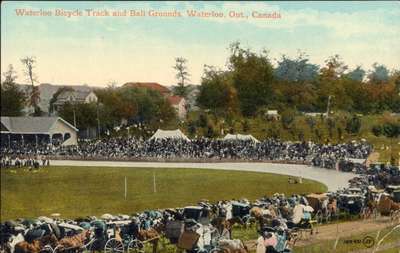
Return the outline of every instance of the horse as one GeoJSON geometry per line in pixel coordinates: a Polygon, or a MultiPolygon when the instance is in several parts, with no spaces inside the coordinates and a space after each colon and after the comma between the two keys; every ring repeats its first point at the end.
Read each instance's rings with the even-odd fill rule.
{"type": "Polygon", "coordinates": [[[219,250],[212,252],[225,253],[248,253],[248,249],[246,245],[240,240],[237,239],[233,240],[220,240],[219,243],[219,250]]]}
{"type": "Polygon", "coordinates": [[[135,236],[136,238],[142,242],[148,242],[152,244],[153,248],[153,253],[156,253],[157,251],[159,239],[160,239],[161,235],[162,234],[165,227],[163,223],[160,222],[155,226],[151,228],[144,230],[144,229],[136,231],[135,236]]]}
{"type": "Polygon", "coordinates": [[[381,215],[384,216],[389,216],[394,212],[400,210],[400,203],[397,203],[393,201],[390,197],[382,194],[380,197],[378,204],[378,209],[381,215]]]}
{"type": "Polygon", "coordinates": [[[243,220],[239,217],[234,217],[230,219],[226,219],[223,217],[216,217],[211,221],[211,225],[213,225],[217,230],[220,235],[226,235],[227,231],[229,239],[231,239],[232,229],[235,224],[238,224],[244,226],[245,224],[243,220]]]}
{"type": "Polygon", "coordinates": [[[20,242],[15,245],[15,253],[39,253],[46,245],[50,245],[53,248],[57,246],[58,241],[55,235],[54,234],[50,234],[42,237],[38,239],[34,240],[30,243],[26,241],[24,241],[20,242]]]}
{"type": "Polygon", "coordinates": [[[90,230],[85,230],[78,234],[73,236],[67,237],[64,238],[59,241],[58,246],[60,246],[65,249],[72,248],[78,249],[84,246],[86,240],[89,238],[91,234],[90,230]]]}

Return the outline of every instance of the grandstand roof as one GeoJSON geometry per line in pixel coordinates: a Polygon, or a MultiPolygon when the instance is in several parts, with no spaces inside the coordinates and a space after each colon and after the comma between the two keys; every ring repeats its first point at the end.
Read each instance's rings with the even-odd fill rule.
{"type": "Polygon", "coordinates": [[[4,133],[28,134],[49,134],[57,122],[61,122],[76,131],[79,130],[63,119],[59,117],[1,117],[1,132],[4,133]]]}

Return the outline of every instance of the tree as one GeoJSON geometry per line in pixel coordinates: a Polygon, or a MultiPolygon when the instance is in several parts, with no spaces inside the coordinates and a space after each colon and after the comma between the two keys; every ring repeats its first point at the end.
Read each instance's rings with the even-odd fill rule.
{"type": "Polygon", "coordinates": [[[206,127],[208,123],[208,119],[206,114],[203,113],[199,115],[199,118],[197,122],[197,125],[202,128],[206,127]]]}
{"type": "Polygon", "coordinates": [[[264,50],[259,55],[247,49],[242,49],[239,42],[235,43],[231,44],[230,48],[229,69],[232,73],[232,78],[233,84],[236,89],[239,100],[239,103],[242,114],[246,116],[254,116],[260,107],[267,106],[272,103],[273,93],[272,84],[274,79],[273,76],[273,67],[268,57],[268,52],[264,50]]]}
{"type": "Polygon", "coordinates": [[[336,125],[336,120],[335,120],[331,118],[327,118],[327,123],[329,135],[330,138],[334,137],[333,136],[333,131],[336,125]]]}
{"type": "Polygon", "coordinates": [[[394,155],[393,152],[393,143],[396,138],[399,138],[400,134],[400,123],[398,122],[385,122],[385,123],[381,125],[377,125],[373,126],[372,131],[374,135],[378,137],[382,135],[390,139],[391,157],[390,161],[392,165],[396,165],[396,160],[394,155]]]}
{"type": "Polygon", "coordinates": [[[1,83],[1,116],[21,116],[25,101],[25,96],[24,92],[20,90],[15,82],[16,78],[17,78],[16,73],[12,65],[10,64],[7,71],[3,73],[4,78],[4,82],[1,83]]]}
{"type": "Polygon", "coordinates": [[[290,129],[292,126],[293,121],[294,123],[295,117],[295,111],[290,109],[286,109],[286,110],[282,112],[281,116],[281,120],[282,124],[285,129],[290,129]]]}
{"type": "Polygon", "coordinates": [[[196,133],[196,125],[194,121],[189,121],[188,124],[188,132],[191,137],[193,137],[196,133]]]}
{"type": "Polygon", "coordinates": [[[369,75],[368,76],[369,79],[371,83],[380,84],[388,81],[389,79],[389,71],[385,65],[381,65],[377,63],[374,63],[373,65],[373,69],[369,75]]]}
{"type": "Polygon", "coordinates": [[[185,86],[190,79],[189,78],[190,74],[188,73],[187,64],[187,59],[186,59],[182,57],[179,57],[175,59],[175,64],[173,67],[177,72],[176,77],[178,81],[177,85],[173,90],[174,94],[186,98],[187,94],[188,93],[187,86],[185,86]]]}
{"type": "Polygon", "coordinates": [[[242,129],[244,133],[247,133],[250,129],[250,125],[248,120],[246,118],[242,123],[242,129]]]}
{"type": "Polygon", "coordinates": [[[25,68],[24,73],[27,79],[27,81],[29,81],[31,85],[31,90],[30,95],[28,101],[28,106],[33,107],[34,109],[34,116],[40,116],[41,112],[40,108],[39,108],[38,104],[40,100],[40,92],[38,87],[33,84],[37,81],[37,77],[33,70],[35,67],[36,61],[35,57],[26,57],[21,59],[21,61],[24,67],[25,68]]]}
{"type": "Polygon", "coordinates": [[[348,119],[346,123],[346,127],[345,129],[348,134],[357,134],[360,130],[361,126],[361,122],[360,118],[355,115],[352,116],[352,117],[348,119]]]}
{"type": "Polygon", "coordinates": [[[291,59],[284,55],[283,55],[278,63],[278,67],[275,69],[274,74],[278,80],[288,81],[295,82],[310,81],[314,80],[318,75],[319,66],[314,64],[309,63],[308,56],[304,52],[300,52],[296,59],[291,59]]]}
{"type": "Polygon", "coordinates": [[[343,76],[344,72],[348,69],[348,66],[342,60],[340,56],[336,54],[336,55],[329,57],[325,62],[326,65],[321,69],[321,75],[326,79],[337,79],[343,76]]]}
{"type": "Polygon", "coordinates": [[[201,85],[199,89],[199,94],[197,98],[197,102],[201,109],[208,109],[216,113],[224,115],[234,114],[238,112],[237,95],[236,89],[233,87],[232,82],[231,73],[217,70],[213,67],[209,66],[205,66],[203,75],[201,85]]]}
{"type": "Polygon", "coordinates": [[[75,115],[76,123],[76,127],[81,130],[86,130],[84,129],[92,128],[97,126],[97,108],[95,103],[67,103],[61,106],[58,112],[61,117],[69,122],[74,122],[74,113],[75,115]]]}
{"type": "Polygon", "coordinates": [[[362,69],[361,66],[357,66],[356,68],[348,73],[347,73],[346,77],[347,77],[352,80],[360,82],[362,82],[364,78],[366,73],[365,70],[362,69]]]}

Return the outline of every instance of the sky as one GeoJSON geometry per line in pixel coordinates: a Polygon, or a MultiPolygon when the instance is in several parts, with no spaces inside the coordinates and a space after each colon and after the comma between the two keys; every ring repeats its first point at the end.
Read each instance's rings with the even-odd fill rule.
{"type": "Polygon", "coordinates": [[[200,84],[205,63],[222,69],[226,69],[229,44],[238,40],[244,47],[260,52],[264,49],[268,50],[272,61],[275,65],[283,54],[294,58],[300,50],[308,55],[311,62],[322,66],[328,57],[338,53],[350,68],[360,65],[368,71],[375,62],[386,65],[391,70],[400,68],[400,1],[382,2],[356,2],[341,1],[337,2],[287,2],[1,2],[1,72],[5,71],[9,64],[13,64],[18,76],[17,82],[26,83],[20,59],[26,56],[34,56],[37,61],[35,71],[39,83],[104,86],[112,82],[122,85],[127,82],[157,82],[167,86],[176,84],[174,65],[176,56],[187,58],[191,84],[200,84]],[[187,17],[187,10],[223,13],[224,17],[187,17]],[[15,9],[51,12],[52,16],[18,16],[15,9]],[[165,17],[149,16],[150,12],[173,12],[180,12],[182,17],[165,17]],[[82,16],[74,17],[56,16],[56,10],[71,11],[80,11],[82,16]],[[108,11],[109,16],[87,16],[87,9],[108,11]],[[274,14],[280,14],[280,18],[256,18],[252,16],[258,13],[274,14]],[[131,10],[144,11],[145,16],[129,16],[131,10]],[[113,12],[127,10],[127,16],[112,16],[113,12]],[[231,12],[242,13],[243,18],[229,18],[231,12]]]}

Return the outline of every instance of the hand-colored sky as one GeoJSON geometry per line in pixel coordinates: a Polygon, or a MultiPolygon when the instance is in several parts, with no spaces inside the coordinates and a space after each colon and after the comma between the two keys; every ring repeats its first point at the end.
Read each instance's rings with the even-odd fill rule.
{"type": "Polygon", "coordinates": [[[35,56],[37,60],[36,72],[40,83],[104,85],[115,80],[119,85],[129,81],[153,81],[168,85],[175,84],[174,57],[184,57],[190,61],[188,65],[192,83],[199,84],[204,64],[225,68],[229,44],[238,40],[245,46],[257,51],[266,48],[275,64],[282,54],[296,56],[299,49],[306,52],[313,63],[323,65],[325,58],[338,53],[351,68],[359,65],[368,70],[374,62],[382,63],[391,69],[400,69],[400,2],[340,2],[167,2],[21,2],[3,2],[1,6],[1,68],[3,73],[9,64],[13,64],[18,73],[18,82],[25,82],[20,59],[25,56],[35,56]],[[17,16],[15,10],[21,8],[36,10],[81,10],[89,9],[108,10],[154,10],[160,11],[177,10],[183,14],[182,18],[160,17],[25,17],[17,16]],[[192,18],[186,17],[186,10],[209,11],[219,11],[228,15],[229,11],[242,12],[250,17],[253,11],[270,13],[275,11],[281,13],[281,19],[272,20],[268,19],[192,18]]]}

